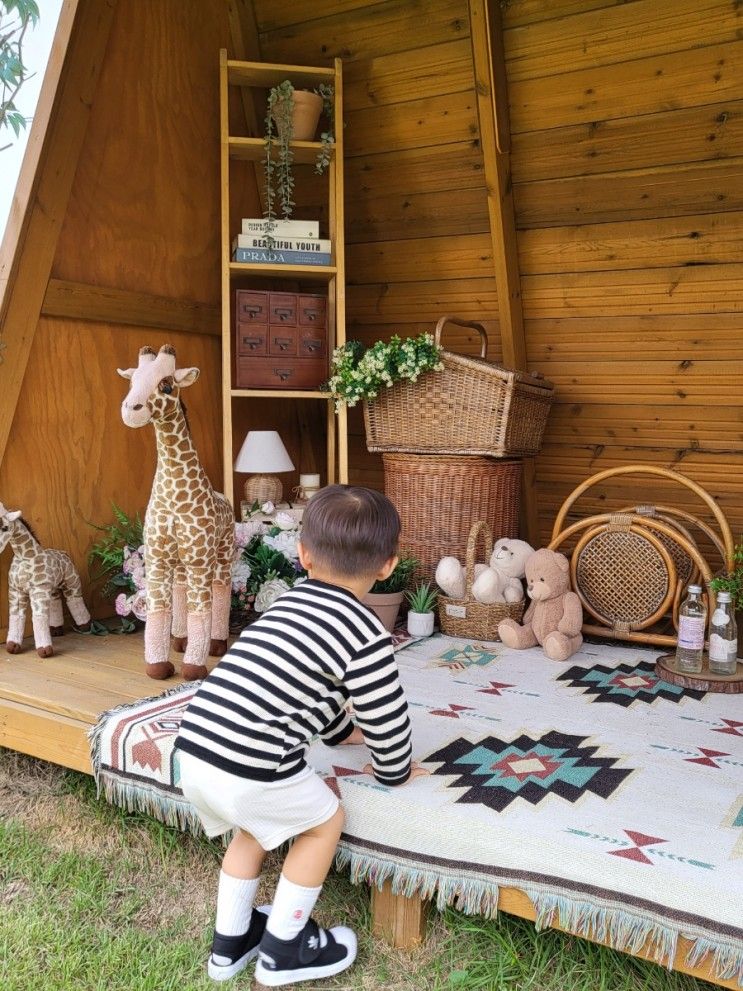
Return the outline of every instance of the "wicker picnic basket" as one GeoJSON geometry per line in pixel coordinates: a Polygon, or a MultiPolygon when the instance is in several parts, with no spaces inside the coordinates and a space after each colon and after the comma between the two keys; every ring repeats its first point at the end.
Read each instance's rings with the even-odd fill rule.
{"type": "Polygon", "coordinates": [[[538,454],[553,396],[553,385],[543,378],[505,369],[487,361],[487,333],[482,324],[444,315],[437,323],[434,335],[436,343],[440,345],[443,328],[447,323],[476,330],[482,339],[480,359],[443,351],[443,370],[426,372],[415,382],[401,381],[386,389],[376,399],[364,403],[364,417],[368,450],[374,452],[387,452],[495,456],[525,456],[538,454]]]}
{"type": "Polygon", "coordinates": [[[446,556],[454,556],[463,561],[472,525],[480,520],[485,521],[496,539],[517,536],[522,466],[522,461],[479,457],[458,457],[435,455],[407,455],[384,453],[383,458],[385,493],[398,509],[402,525],[400,549],[421,561],[420,578],[432,580],[439,560],[446,556]]]}
{"type": "Polygon", "coordinates": [[[455,599],[441,595],[438,601],[438,614],[441,631],[450,636],[473,638],[485,640],[500,640],[497,629],[500,622],[508,618],[520,621],[525,611],[525,602],[484,604],[477,601],[472,597],[472,590],[478,538],[482,533],[484,546],[484,561],[488,562],[492,553],[493,545],[492,533],[485,522],[479,520],[471,529],[467,545],[466,558],[465,599],[455,599]]]}

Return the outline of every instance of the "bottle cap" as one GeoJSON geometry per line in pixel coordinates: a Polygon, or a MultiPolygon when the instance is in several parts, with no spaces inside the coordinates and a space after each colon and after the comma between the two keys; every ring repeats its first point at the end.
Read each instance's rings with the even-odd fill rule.
{"type": "Polygon", "coordinates": [[[724,591],[720,591],[717,595],[717,603],[731,603],[731,593],[724,591]]]}
{"type": "Polygon", "coordinates": [[[687,592],[690,593],[701,594],[702,588],[700,585],[692,584],[688,586],[687,592]]]}

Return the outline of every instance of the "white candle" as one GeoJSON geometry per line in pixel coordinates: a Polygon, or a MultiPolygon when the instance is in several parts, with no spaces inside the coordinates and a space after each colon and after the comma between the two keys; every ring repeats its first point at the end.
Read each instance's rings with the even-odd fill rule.
{"type": "Polygon", "coordinates": [[[319,489],[320,485],[320,474],[301,474],[299,477],[299,485],[305,489],[319,489]]]}

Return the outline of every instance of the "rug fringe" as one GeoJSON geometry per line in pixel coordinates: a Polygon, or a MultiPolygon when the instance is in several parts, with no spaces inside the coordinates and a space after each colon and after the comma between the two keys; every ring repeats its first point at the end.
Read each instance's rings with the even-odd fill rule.
{"type": "Polygon", "coordinates": [[[98,790],[109,803],[116,805],[131,813],[144,813],[171,827],[197,835],[203,835],[203,828],[195,809],[184,799],[181,803],[171,796],[164,797],[145,787],[117,780],[103,772],[97,780],[98,790]]]}
{"type": "Polygon", "coordinates": [[[394,894],[409,897],[417,896],[424,900],[434,900],[439,912],[452,905],[466,914],[496,918],[500,886],[496,882],[469,878],[450,877],[439,872],[402,865],[378,855],[370,856],[358,853],[341,840],[336,857],[336,864],[340,870],[349,868],[353,884],[368,883],[380,889],[389,879],[394,894]]]}
{"type": "Polygon", "coordinates": [[[708,956],[712,953],[712,969],[715,977],[719,979],[736,980],[739,986],[743,988],[743,951],[730,945],[721,945],[702,937],[698,937],[687,953],[686,962],[689,966],[697,966],[703,963],[708,956]]]}
{"type": "MultiPolygon", "coordinates": [[[[671,969],[676,956],[679,935],[683,931],[611,906],[600,906],[559,894],[537,890],[532,887],[524,889],[535,908],[537,929],[558,925],[578,935],[605,943],[615,949],[636,954],[641,948],[650,953],[654,961],[671,969]]],[[[372,856],[360,853],[342,839],[336,857],[336,866],[341,870],[349,869],[353,884],[366,883],[381,888],[389,880],[394,894],[434,901],[439,912],[452,905],[465,914],[497,918],[500,885],[497,881],[448,876],[442,873],[405,865],[377,854],[372,856]]],[[[689,936],[693,943],[686,955],[686,965],[696,967],[711,955],[713,975],[720,979],[735,979],[743,989],[743,947],[701,936],[689,936]]]]}

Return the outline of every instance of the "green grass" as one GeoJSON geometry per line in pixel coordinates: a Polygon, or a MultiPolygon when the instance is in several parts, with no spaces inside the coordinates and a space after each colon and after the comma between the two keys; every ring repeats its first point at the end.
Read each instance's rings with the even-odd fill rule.
{"type": "MultiPolygon", "coordinates": [[[[199,991],[216,987],[205,975],[204,965],[211,933],[214,891],[222,851],[219,844],[181,834],[142,815],[128,814],[97,799],[91,779],[0,750],[0,988],[4,991],[199,991]]],[[[430,917],[427,944],[409,953],[393,950],[370,937],[369,892],[350,883],[347,877],[333,874],[326,885],[316,914],[322,923],[347,922],[359,933],[360,957],[350,972],[335,979],[303,987],[356,991],[591,991],[701,991],[712,986],[556,931],[537,933],[530,922],[505,915],[492,922],[451,912],[430,917]]],[[[271,857],[266,869],[266,899],[279,871],[280,859],[271,857]]],[[[254,986],[250,969],[226,987],[245,990],[254,986]]]]}

